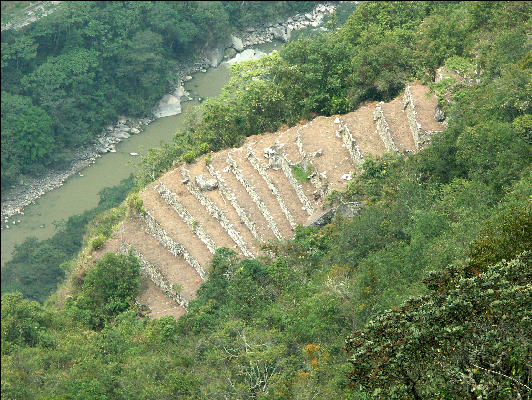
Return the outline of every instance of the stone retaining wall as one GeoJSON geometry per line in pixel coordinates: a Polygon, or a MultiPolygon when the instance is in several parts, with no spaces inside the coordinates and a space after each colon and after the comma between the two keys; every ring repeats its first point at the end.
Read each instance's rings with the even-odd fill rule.
{"type": "Polygon", "coordinates": [[[181,167],[181,174],[189,181],[185,185],[189,191],[221,226],[231,238],[246,257],[254,258],[253,254],[249,250],[240,234],[234,227],[224,214],[213,201],[206,197],[192,180],[189,172],[185,167],[181,167]]]}
{"type": "Polygon", "coordinates": [[[265,167],[257,158],[254,154],[251,145],[248,145],[247,150],[246,156],[254,168],[264,180],[267,186],[273,194],[277,200],[282,211],[285,216],[293,229],[298,225],[288,209],[278,189],[274,183],[270,179],[266,171],[265,167]]]}
{"type": "MultiPolygon", "coordinates": [[[[328,191],[328,185],[326,179],[321,176],[317,171],[313,171],[309,176],[311,184],[315,187],[317,192],[321,198],[326,198],[328,191]]],[[[298,148],[300,154],[303,160],[304,165],[303,166],[305,170],[314,169],[313,163],[311,158],[307,156],[306,152],[304,151],[301,136],[301,129],[307,127],[307,125],[305,125],[296,131],[296,144],[298,148]]]]}
{"type": "Polygon", "coordinates": [[[422,136],[421,131],[421,127],[417,120],[417,116],[413,99],[410,89],[410,84],[405,89],[403,97],[403,108],[406,112],[407,117],[409,124],[410,129],[412,133],[413,139],[417,150],[419,150],[420,138],[422,136]]]}
{"type": "Polygon", "coordinates": [[[254,222],[250,220],[248,215],[238,202],[234,193],[226,186],[223,178],[219,172],[214,169],[211,165],[207,165],[207,170],[217,179],[218,183],[218,187],[223,196],[229,201],[244,224],[250,231],[254,238],[260,242],[263,242],[263,239],[256,229],[254,222]]]}
{"type": "Polygon", "coordinates": [[[380,103],[376,105],[374,115],[374,119],[376,127],[377,132],[381,138],[387,151],[398,152],[397,148],[392,137],[389,126],[385,119],[384,114],[382,110],[381,104],[380,103]]]}
{"type": "Polygon", "coordinates": [[[123,243],[120,248],[119,252],[127,254],[131,249],[133,253],[139,260],[141,267],[140,272],[149,279],[166,294],[165,295],[186,309],[188,306],[188,301],[181,294],[177,293],[168,279],[156,266],[147,261],[143,254],[137,251],[129,243],[123,243]]]}
{"type": "Polygon", "coordinates": [[[195,220],[182,204],[180,204],[176,195],[171,191],[161,182],[160,182],[155,188],[167,204],[174,209],[174,210],[189,227],[200,239],[207,247],[212,254],[214,254],[217,246],[214,241],[199,222],[195,220]]]}
{"type": "Polygon", "coordinates": [[[364,158],[360,150],[360,149],[352,135],[346,123],[340,118],[340,127],[336,132],[342,139],[345,146],[348,150],[355,165],[360,166],[364,163],[364,158]]]}
{"type": "Polygon", "coordinates": [[[282,236],[271,215],[261,198],[252,185],[246,179],[236,163],[229,153],[227,155],[227,162],[236,178],[244,187],[251,197],[265,218],[268,223],[274,234],[279,240],[283,240],[282,236]]]}
{"type": "Polygon", "coordinates": [[[146,211],[145,214],[140,214],[140,218],[145,222],[145,231],[152,236],[168,250],[168,251],[177,258],[181,255],[185,260],[199,275],[204,281],[207,275],[197,260],[180,244],[176,242],[171,238],[168,235],[151,214],[146,211]]]}
{"type": "Polygon", "coordinates": [[[314,209],[310,201],[305,194],[301,186],[298,182],[293,175],[292,170],[288,162],[284,156],[280,156],[278,159],[282,170],[284,174],[288,180],[295,191],[300,201],[304,207],[306,212],[309,216],[314,214],[314,209]]]}
{"type": "Polygon", "coordinates": [[[403,97],[403,109],[406,111],[409,124],[417,150],[422,148],[429,144],[432,136],[441,131],[426,131],[422,129],[421,124],[417,120],[417,114],[414,101],[410,89],[410,84],[405,89],[403,97]]]}

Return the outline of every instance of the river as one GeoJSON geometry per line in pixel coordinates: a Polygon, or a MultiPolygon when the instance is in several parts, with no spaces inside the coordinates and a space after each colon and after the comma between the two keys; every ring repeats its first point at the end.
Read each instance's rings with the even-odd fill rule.
{"type": "MultiPolygon", "coordinates": [[[[56,229],[54,222],[68,219],[72,215],[80,214],[97,206],[99,199],[98,193],[104,188],[114,186],[134,172],[138,158],[129,154],[135,152],[143,155],[147,149],[160,146],[161,141],[170,142],[177,131],[183,128],[184,116],[191,107],[198,105],[198,97],[206,98],[216,96],[220,93],[224,85],[228,82],[230,71],[228,64],[223,63],[218,67],[209,69],[204,73],[200,72],[192,75],[193,79],[185,83],[186,90],[190,92],[194,100],[182,103],[182,113],[177,115],[158,119],[148,125],[141,134],[134,135],[116,145],[116,153],[105,153],[93,164],[67,180],[64,185],[43,195],[34,204],[24,208],[24,215],[15,216],[10,219],[17,224],[10,224],[10,229],[3,229],[1,233],[1,265],[10,260],[15,246],[24,242],[26,238],[33,236],[41,240],[47,239],[55,233],[56,229]]],[[[251,47],[264,52],[268,53],[280,46],[277,42],[273,42],[251,47]]]]}

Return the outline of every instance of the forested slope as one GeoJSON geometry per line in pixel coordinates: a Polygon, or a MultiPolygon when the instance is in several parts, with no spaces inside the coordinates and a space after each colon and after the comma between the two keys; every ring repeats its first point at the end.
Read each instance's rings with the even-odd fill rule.
{"type": "Polygon", "coordinates": [[[170,88],[177,64],[191,57],[200,50],[226,40],[230,32],[254,24],[260,24],[302,11],[312,10],[313,2],[63,2],[54,13],[19,30],[2,31],[2,190],[15,183],[22,174],[35,174],[44,166],[60,166],[70,161],[69,151],[100,133],[104,126],[116,120],[118,115],[140,116],[149,114],[151,109],[170,88]]]}
{"type": "MultiPolygon", "coordinates": [[[[362,3],[339,32],[288,44],[277,57],[236,68],[228,90],[218,99],[207,102],[187,131],[177,134],[174,143],[149,153],[137,178],[142,186],[170,168],[173,162],[192,161],[199,155],[241,143],[243,138],[320,114],[344,113],[370,100],[392,100],[413,77],[425,78],[437,95],[449,122],[447,130],[432,137],[430,146],[406,158],[390,155],[364,161],[362,174],[342,192],[333,193],[329,201],[360,201],[365,205],[356,217],[337,220],[322,228],[297,228],[294,240],[268,246],[271,256],[245,260],[229,249],[218,249],[212,262],[211,273],[181,318],[145,319],[133,300],[140,286],[138,261],[127,255],[105,255],[86,249],[78,270],[72,270],[67,287],[43,306],[12,293],[2,297],[2,396],[6,398],[141,399],[301,399],[324,398],[367,399],[530,399],[531,322],[532,174],[531,163],[531,44],[529,40],[531,7],[529,2],[397,3],[362,3]],[[433,82],[441,66],[456,77],[433,82]],[[89,268],[90,257],[100,258],[89,268]]],[[[131,195],[128,207],[141,209],[143,204],[131,195]]],[[[108,226],[104,218],[91,235],[108,226]]]]}

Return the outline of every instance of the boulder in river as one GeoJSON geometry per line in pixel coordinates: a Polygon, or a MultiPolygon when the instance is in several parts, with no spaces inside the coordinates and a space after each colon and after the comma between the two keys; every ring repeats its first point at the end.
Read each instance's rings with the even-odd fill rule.
{"type": "Polygon", "coordinates": [[[233,48],[237,51],[239,52],[243,50],[244,50],[244,48],[243,43],[241,39],[233,35],[231,36],[232,44],[233,48]]]}
{"type": "Polygon", "coordinates": [[[223,49],[221,48],[216,48],[208,52],[207,57],[209,61],[210,66],[214,67],[214,68],[218,66],[223,59],[224,55],[223,49]]]}
{"type": "Polygon", "coordinates": [[[181,113],[181,107],[180,100],[175,96],[170,94],[166,94],[160,101],[154,111],[155,118],[160,118],[175,115],[181,113]]]}

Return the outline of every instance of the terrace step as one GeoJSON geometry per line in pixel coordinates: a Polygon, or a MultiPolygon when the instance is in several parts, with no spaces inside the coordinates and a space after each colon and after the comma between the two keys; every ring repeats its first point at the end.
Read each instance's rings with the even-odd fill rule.
{"type": "Polygon", "coordinates": [[[283,236],[280,231],[278,227],[276,222],[272,216],[269,210],[266,206],[262,198],[259,194],[255,188],[254,184],[248,180],[244,173],[233,157],[233,153],[240,149],[237,149],[227,154],[227,163],[231,168],[231,170],[237,179],[249,194],[253,201],[257,206],[260,211],[266,220],[269,226],[277,239],[282,240],[283,236]]]}
{"type": "MultiPolygon", "coordinates": [[[[286,161],[284,167],[282,166],[285,175],[292,175],[292,167],[303,167],[307,162],[303,158],[298,147],[298,132],[301,127],[299,126],[295,126],[284,131],[277,135],[272,135],[273,142],[271,143],[280,148],[282,159],[286,161]],[[290,172],[288,173],[286,166],[289,167],[290,172]]],[[[319,200],[321,195],[309,178],[308,182],[300,182],[300,187],[304,195],[310,203],[311,209],[310,209],[308,204],[305,204],[307,208],[307,212],[312,211],[310,215],[312,215],[321,204],[319,200]]]]}
{"type": "Polygon", "coordinates": [[[244,256],[254,258],[253,254],[251,253],[242,237],[225,215],[218,207],[215,202],[205,196],[199,188],[194,182],[189,171],[184,167],[181,168],[181,173],[187,182],[185,185],[190,192],[213,218],[217,221],[226,233],[234,242],[244,256]]]}
{"type": "Polygon", "coordinates": [[[188,300],[181,294],[161,271],[159,267],[153,264],[140,252],[131,245],[126,242],[124,242],[120,248],[119,251],[127,254],[130,250],[138,259],[141,266],[140,273],[147,278],[169,298],[173,300],[177,304],[186,309],[188,305],[188,300]]]}
{"type": "Polygon", "coordinates": [[[394,142],[398,150],[404,152],[412,152],[416,150],[416,145],[413,139],[412,133],[409,126],[409,123],[406,112],[404,110],[403,103],[399,97],[388,103],[381,103],[381,106],[384,117],[388,124],[394,142]]]}
{"type": "Polygon", "coordinates": [[[285,202],[277,186],[273,182],[267,172],[265,166],[254,154],[252,146],[248,144],[247,148],[246,157],[257,172],[264,180],[264,181],[276,199],[284,215],[293,229],[297,226],[297,223],[292,215],[285,202]]]}
{"type": "Polygon", "coordinates": [[[336,134],[342,138],[344,145],[349,152],[352,160],[355,165],[360,167],[364,163],[364,158],[359,146],[358,147],[357,143],[345,121],[338,117],[339,123],[339,128],[336,133],[336,134]]]}
{"type": "Polygon", "coordinates": [[[239,250],[231,238],[219,223],[219,221],[206,211],[205,207],[201,202],[189,189],[187,179],[184,179],[179,167],[170,171],[163,177],[160,180],[168,189],[175,193],[181,203],[188,211],[192,217],[195,225],[201,226],[204,230],[212,239],[215,244],[213,254],[217,247],[224,247],[232,249],[238,252],[239,250]]]}
{"type": "Polygon", "coordinates": [[[141,292],[137,297],[137,302],[142,305],[146,306],[151,310],[147,317],[154,318],[160,318],[166,316],[171,316],[177,319],[186,313],[186,308],[178,304],[168,297],[149,279],[141,275],[141,292]]]}
{"type": "Polygon", "coordinates": [[[301,159],[299,166],[305,170],[310,172],[309,178],[312,185],[315,189],[315,199],[323,199],[327,196],[328,190],[328,183],[325,177],[322,176],[316,169],[314,165],[314,157],[311,155],[307,155],[303,145],[302,135],[301,131],[308,126],[307,124],[298,128],[296,132],[296,143],[301,159]]]}
{"type": "Polygon", "coordinates": [[[143,265],[143,270],[146,276],[151,277],[154,282],[163,292],[172,293],[167,296],[177,301],[181,297],[186,304],[196,296],[195,293],[203,281],[195,269],[194,269],[180,256],[174,256],[157,240],[143,230],[143,222],[136,218],[134,219],[128,218],[121,226],[118,230],[121,237],[122,246],[131,246],[137,253],[142,254],[143,259],[152,266],[148,269],[147,265],[143,265]],[[177,285],[182,288],[178,294],[173,285],[177,285]]]}
{"type": "Polygon", "coordinates": [[[334,190],[342,190],[346,182],[351,179],[356,170],[349,151],[345,146],[342,136],[338,131],[340,121],[333,117],[317,117],[301,129],[300,133],[300,137],[303,149],[307,156],[312,158],[312,163],[323,184],[325,183],[327,189],[325,195],[334,190]]]}
{"type": "Polygon", "coordinates": [[[309,215],[314,214],[314,208],[311,202],[305,193],[302,184],[294,177],[291,166],[284,153],[285,143],[278,144],[276,136],[270,135],[265,135],[261,137],[256,135],[257,140],[251,144],[252,150],[258,159],[262,155],[268,162],[265,168],[269,178],[276,186],[295,219],[298,224],[303,223],[309,215]]]}
{"type": "Polygon", "coordinates": [[[159,184],[154,187],[165,201],[181,218],[188,226],[200,239],[207,247],[211,253],[215,253],[217,246],[209,234],[205,230],[201,224],[197,222],[187,210],[179,201],[177,195],[166,187],[161,181],[159,184]]]}
{"type": "Polygon", "coordinates": [[[151,197],[149,191],[145,191],[138,196],[143,200],[146,213],[139,216],[144,222],[144,227],[145,231],[155,238],[171,253],[176,257],[182,255],[187,263],[198,272],[202,279],[206,279],[206,274],[204,266],[208,265],[210,261],[208,249],[204,244],[188,227],[180,218],[168,218],[176,213],[155,193],[157,197],[151,197]],[[187,243],[186,247],[181,243],[187,243]],[[194,250],[194,256],[190,253],[194,250]]]}
{"type": "Polygon", "coordinates": [[[386,152],[386,148],[376,129],[374,118],[374,112],[377,104],[375,101],[367,104],[352,112],[341,116],[341,120],[346,124],[353,138],[360,149],[363,156],[365,157],[369,155],[374,156],[379,156],[386,152]]]}
{"type": "Polygon", "coordinates": [[[403,97],[403,106],[407,114],[411,131],[412,131],[413,139],[416,144],[416,149],[419,149],[427,145],[433,135],[445,129],[445,124],[436,121],[435,116],[435,110],[437,105],[437,101],[435,95],[430,95],[428,87],[419,84],[416,82],[406,87],[403,97]]]}
{"type": "Polygon", "coordinates": [[[240,219],[241,223],[247,228],[253,237],[255,239],[259,242],[262,242],[263,240],[259,233],[258,233],[254,223],[249,217],[244,209],[239,203],[236,198],[236,195],[232,191],[226,184],[224,180],[219,171],[215,170],[210,164],[207,168],[211,175],[216,178],[219,188],[221,194],[223,199],[227,199],[240,219]]]}
{"type": "Polygon", "coordinates": [[[242,219],[248,228],[253,229],[261,242],[264,242],[271,238],[275,237],[274,233],[266,219],[259,208],[243,185],[237,178],[232,169],[227,163],[227,155],[232,150],[228,149],[223,151],[213,154],[211,159],[211,163],[209,167],[215,173],[219,183],[223,182],[224,185],[219,187],[223,192],[224,197],[231,202],[236,211],[241,213],[242,219]],[[234,199],[230,196],[234,195],[234,199]]]}

